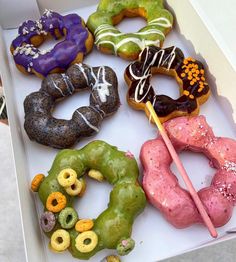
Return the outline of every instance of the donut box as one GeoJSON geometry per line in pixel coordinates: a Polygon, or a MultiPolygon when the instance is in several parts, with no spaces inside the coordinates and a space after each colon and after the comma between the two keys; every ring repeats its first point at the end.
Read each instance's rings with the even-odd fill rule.
{"type": "MultiPolygon", "coordinates": [[[[58,255],[48,250],[48,240],[40,230],[39,225],[39,215],[42,211],[42,206],[38,198],[29,191],[29,184],[36,173],[47,173],[58,150],[38,144],[29,140],[23,127],[24,121],[23,102],[26,96],[40,88],[41,80],[33,76],[25,76],[16,69],[9,50],[10,43],[16,34],[16,29],[1,30],[0,53],[0,71],[2,75],[7,101],[16,171],[26,252],[28,261],[59,261],[80,261],[75,259],[67,252],[58,255]]],[[[203,62],[208,72],[207,78],[212,90],[212,94],[209,99],[200,109],[200,113],[206,116],[216,135],[236,138],[235,128],[236,116],[236,91],[232,89],[232,83],[236,81],[236,72],[225,56],[223,51],[210,32],[205,18],[201,17],[194,0],[183,0],[180,7],[174,0],[167,0],[167,4],[175,17],[174,27],[165,40],[164,47],[175,45],[181,48],[186,56],[192,56],[203,62]]],[[[234,234],[227,234],[226,231],[236,227],[236,210],[231,219],[225,226],[218,228],[219,238],[213,241],[206,229],[200,225],[195,225],[185,229],[175,229],[162,217],[160,213],[148,204],[144,211],[135,221],[133,228],[133,237],[136,241],[135,249],[128,256],[122,257],[122,261],[157,261],[236,237],[234,234]]],[[[129,63],[117,57],[102,54],[94,48],[93,52],[86,57],[84,62],[96,67],[102,64],[109,66],[117,73],[121,103],[121,107],[115,115],[102,123],[102,129],[96,136],[85,139],[75,144],[74,148],[79,148],[95,139],[100,139],[117,146],[120,150],[132,152],[138,161],[140,148],[145,141],[156,137],[156,127],[150,124],[142,112],[135,111],[128,106],[126,99],[127,88],[122,74],[129,63]]],[[[80,217],[95,217],[107,206],[111,186],[107,183],[98,183],[88,178],[89,182],[85,196],[76,203],[75,207],[80,217]]],[[[208,185],[215,171],[208,164],[208,160],[202,155],[187,152],[180,155],[190,177],[197,190],[208,185]]],[[[77,13],[86,21],[89,15],[95,11],[98,1],[73,1],[69,4],[59,0],[56,4],[42,0],[37,2],[41,10],[37,10],[37,4],[32,4],[33,16],[46,8],[61,12],[62,14],[77,13]]],[[[85,91],[59,103],[53,113],[54,116],[69,119],[73,111],[79,106],[88,105],[89,92],[85,91]]],[[[156,88],[156,92],[167,94],[174,98],[178,97],[178,87],[173,79],[157,75],[152,79],[152,83],[156,88]]],[[[145,21],[139,18],[123,20],[118,26],[121,31],[135,31],[145,25],[145,21]]],[[[113,254],[112,250],[103,250],[90,259],[90,261],[100,261],[109,254],[113,254]]],[[[45,42],[41,48],[49,48],[51,43],[45,42]]],[[[183,185],[181,177],[177,175],[181,185],[183,185]]],[[[172,165],[172,169],[176,174],[176,168],[172,165]]],[[[14,27],[18,26],[17,22],[14,27]]]]}

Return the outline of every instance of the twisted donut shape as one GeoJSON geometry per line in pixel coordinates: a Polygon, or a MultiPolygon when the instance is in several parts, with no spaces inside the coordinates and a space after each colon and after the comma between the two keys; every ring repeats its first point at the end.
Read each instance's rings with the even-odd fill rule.
{"type": "Polygon", "coordinates": [[[73,145],[79,138],[90,136],[98,132],[103,119],[117,111],[119,107],[120,103],[118,91],[118,84],[115,72],[110,68],[105,66],[93,67],[83,64],[75,64],[68,69],[65,74],[53,74],[49,75],[43,80],[41,89],[37,92],[34,92],[27,96],[24,102],[25,118],[24,128],[30,139],[36,141],[41,144],[57,148],[67,148],[73,145]],[[58,119],[54,118],[51,113],[57,101],[72,95],[76,92],[87,88],[91,88],[90,101],[90,105],[81,107],[75,110],[70,120],[58,119]]]}
{"type": "MultiPolygon", "coordinates": [[[[219,227],[224,225],[228,222],[232,215],[233,208],[236,202],[236,141],[230,138],[216,137],[206,121],[205,116],[198,116],[196,117],[181,117],[173,119],[165,123],[165,128],[171,141],[178,152],[185,150],[189,150],[202,153],[208,157],[212,165],[217,171],[212,180],[210,186],[202,189],[198,192],[199,196],[205,207],[208,214],[213,222],[214,226],[219,227]]],[[[184,228],[196,223],[203,223],[198,211],[188,191],[180,187],[177,179],[170,169],[172,159],[161,137],[148,141],[142,146],[140,157],[144,170],[143,187],[148,198],[151,204],[158,208],[163,215],[171,224],[177,228],[184,228]]]]}
{"type": "Polygon", "coordinates": [[[46,10],[40,19],[36,21],[28,20],[21,24],[18,30],[18,36],[13,40],[10,48],[17,67],[21,72],[28,74],[34,74],[42,78],[46,77],[50,73],[58,73],[64,71],[72,64],[81,62],[86,54],[91,51],[93,44],[93,37],[86,27],[82,18],[76,14],[70,14],[63,16],[55,12],[48,10],[46,10]],[[58,43],[50,50],[40,50],[37,48],[50,36],[56,39],[58,39],[65,36],[65,40],[58,43]]]}
{"type": "Polygon", "coordinates": [[[163,0],[120,0],[116,1],[112,0],[101,0],[96,12],[91,15],[88,20],[87,25],[90,30],[95,36],[95,44],[97,45],[98,49],[105,53],[117,55],[125,59],[131,60],[135,60],[138,56],[141,50],[148,46],[154,45],[159,46],[163,44],[166,34],[171,30],[173,22],[173,16],[168,10],[164,8],[163,0]],[[141,16],[147,20],[147,25],[135,33],[122,33],[115,27],[125,16],[130,17],[141,16]]]}
{"type": "Polygon", "coordinates": [[[190,57],[186,59],[180,49],[174,46],[166,48],[161,48],[152,46],[146,48],[140,53],[138,61],[132,63],[125,69],[125,79],[128,85],[127,101],[132,108],[139,110],[144,110],[147,116],[150,118],[150,114],[145,104],[148,100],[152,103],[156,113],[159,117],[161,122],[164,122],[170,119],[178,116],[193,115],[198,115],[200,105],[207,101],[210,94],[210,89],[208,83],[206,82],[204,66],[201,62],[190,57]],[[152,75],[156,73],[168,75],[174,77],[179,86],[180,96],[177,100],[165,95],[157,95],[154,90],[150,82],[152,75]]]}
{"type": "MultiPolygon", "coordinates": [[[[100,171],[106,180],[114,186],[110,194],[110,201],[107,209],[100,214],[94,221],[94,225],[92,231],[98,236],[98,243],[92,251],[83,253],[76,248],[76,238],[82,233],[78,233],[75,228],[68,229],[70,240],[69,250],[74,257],[81,259],[88,259],[104,248],[120,250],[120,245],[126,244],[126,241],[130,240],[133,222],[136,216],[143,211],[146,203],[145,195],[137,180],[139,172],[136,160],[125,152],[120,151],[115,147],[108,144],[102,141],[95,141],[90,143],[80,150],[64,150],[58,153],[49,172],[49,175],[43,180],[39,186],[38,191],[39,198],[45,207],[50,194],[54,192],[60,192],[66,199],[66,203],[65,208],[73,206],[74,197],[68,195],[64,188],[58,182],[58,174],[64,169],[71,168],[77,173],[77,177],[81,178],[85,173],[91,169],[100,171]]],[[[53,230],[48,233],[48,237],[52,235],[54,231],[61,228],[57,221],[57,224],[53,230]]],[[[132,248],[125,251],[130,252],[132,248]]]]}

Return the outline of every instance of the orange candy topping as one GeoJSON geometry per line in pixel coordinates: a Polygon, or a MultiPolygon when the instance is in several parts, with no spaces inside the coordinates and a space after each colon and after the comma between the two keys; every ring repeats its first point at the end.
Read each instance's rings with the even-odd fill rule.
{"type": "Polygon", "coordinates": [[[33,179],[31,183],[31,189],[33,192],[37,192],[39,188],[40,185],[45,177],[43,174],[37,174],[33,179]]]}
{"type": "MultiPolygon", "coordinates": [[[[206,80],[204,76],[204,69],[199,69],[199,67],[197,63],[196,62],[195,64],[196,60],[190,57],[185,59],[184,59],[182,68],[184,72],[180,75],[182,79],[186,77],[190,81],[190,85],[192,86],[196,83],[200,85],[199,86],[198,92],[201,92],[204,88],[205,84],[206,85],[208,84],[204,81],[206,80]]],[[[186,93],[190,91],[185,90],[184,93],[186,95],[190,97],[190,99],[194,99],[194,96],[186,93]]]]}

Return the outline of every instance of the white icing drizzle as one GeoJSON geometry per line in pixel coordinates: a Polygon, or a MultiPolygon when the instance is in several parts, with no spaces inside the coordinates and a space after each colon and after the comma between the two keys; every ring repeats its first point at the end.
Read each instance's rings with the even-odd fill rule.
{"type": "Polygon", "coordinates": [[[70,96],[73,92],[75,88],[74,87],[68,76],[63,73],[61,75],[63,80],[65,83],[70,94],[70,96]]]}
{"type": "Polygon", "coordinates": [[[55,89],[58,90],[63,97],[66,96],[60,88],[58,87],[53,79],[51,79],[51,81],[55,89]]]}
{"type": "Polygon", "coordinates": [[[90,82],[89,83],[88,77],[86,73],[82,64],[75,64],[80,70],[83,74],[84,78],[86,79],[87,85],[96,90],[100,99],[103,103],[107,101],[107,99],[106,97],[110,95],[109,89],[108,87],[112,85],[105,79],[106,71],[105,67],[103,66],[99,67],[97,74],[96,76],[95,74],[92,67],[87,66],[90,71],[91,76],[94,80],[94,83],[90,82]],[[101,80],[99,79],[102,78],[101,80]]]}
{"type": "MultiPolygon", "coordinates": [[[[133,33],[133,35],[138,35],[136,36],[143,35],[158,34],[164,37],[166,36],[159,30],[157,29],[148,29],[148,30],[141,32],[133,33]]],[[[96,38],[96,42],[95,43],[99,42],[100,39],[104,37],[111,36],[120,37],[118,36],[123,36],[126,34],[124,33],[118,33],[110,32],[106,32],[102,34],[101,35],[100,31],[96,38]]],[[[103,29],[104,32],[107,29],[103,29]]]]}
{"type": "Polygon", "coordinates": [[[165,52],[165,50],[161,49],[157,52],[155,54],[152,59],[152,61],[148,63],[149,46],[140,53],[140,59],[144,52],[146,52],[146,54],[145,59],[143,64],[142,75],[140,76],[135,75],[132,69],[132,67],[135,62],[129,65],[129,72],[132,77],[136,80],[138,81],[138,83],[135,89],[134,98],[137,103],[139,103],[143,101],[149,92],[151,87],[150,83],[144,95],[144,88],[147,80],[151,75],[151,68],[158,60],[158,64],[157,67],[159,67],[164,66],[167,62],[167,70],[169,70],[176,56],[176,47],[173,47],[173,48],[170,54],[163,60],[165,52]],[[138,99],[139,96],[142,96],[141,99],[138,99]],[[159,53],[160,55],[159,59],[158,57],[159,53]]]}
{"type": "Polygon", "coordinates": [[[159,39],[155,40],[149,40],[141,39],[138,37],[138,35],[157,34],[162,36],[165,37],[165,36],[160,30],[156,29],[150,29],[144,32],[140,32],[134,33],[132,37],[127,37],[121,40],[116,44],[113,42],[109,40],[102,40],[102,38],[109,36],[121,36],[126,34],[124,33],[119,33],[107,32],[100,35],[100,32],[103,31],[110,29],[111,29],[110,25],[107,26],[110,26],[106,28],[104,24],[104,26],[99,33],[99,31],[97,31],[97,34],[95,44],[97,44],[98,48],[101,45],[105,44],[109,44],[113,46],[113,50],[116,56],[119,48],[123,45],[129,42],[132,42],[136,44],[141,50],[145,48],[146,46],[150,45],[154,45],[158,46],[160,45],[160,41],[159,39]],[[137,36],[136,38],[135,35],[137,35],[137,36]]]}
{"type": "MultiPolygon", "coordinates": [[[[92,68],[89,66],[91,76],[92,76],[95,81],[96,84],[97,79],[98,81],[99,75],[98,77],[96,76],[95,75],[92,68]]],[[[91,85],[89,86],[94,87],[95,84],[92,83],[89,84],[91,85]]]]}
{"type": "Polygon", "coordinates": [[[1,115],[6,105],[6,101],[4,96],[2,94],[0,97],[1,98],[3,102],[1,107],[0,108],[0,115],[1,115]]]}
{"type": "Polygon", "coordinates": [[[114,27],[108,24],[101,24],[101,25],[97,27],[97,28],[94,32],[95,37],[98,33],[98,32],[101,33],[102,31],[109,30],[113,30],[117,31],[118,30],[114,27]]]}
{"type": "Polygon", "coordinates": [[[149,22],[148,21],[148,25],[153,25],[151,26],[155,25],[160,26],[166,28],[172,27],[172,25],[170,21],[166,18],[162,17],[159,17],[159,18],[152,20],[149,22]]]}
{"type": "Polygon", "coordinates": [[[161,66],[162,66],[167,62],[168,62],[168,66],[167,69],[169,70],[176,56],[175,49],[176,51],[176,47],[173,47],[172,51],[166,58],[162,63],[161,61],[161,66]]]}
{"type": "MultiPolygon", "coordinates": [[[[160,42],[160,39],[152,40],[150,40],[140,39],[139,36],[154,34],[159,35],[165,38],[165,37],[164,33],[160,30],[155,28],[151,28],[144,31],[133,33],[132,32],[132,37],[127,37],[121,40],[117,43],[115,43],[112,41],[104,39],[104,38],[109,37],[118,37],[128,35],[125,33],[120,33],[116,28],[111,25],[107,24],[101,24],[94,32],[96,40],[95,43],[98,47],[101,45],[106,44],[110,44],[113,46],[113,50],[116,55],[119,48],[123,45],[129,42],[132,42],[139,46],[141,50],[145,48],[146,46],[151,45],[155,45],[159,46],[160,42]]],[[[148,26],[160,26],[166,28],[172,27],[172,25],[170,21],[166,18],[162,17],[149,21],[148,26]]]]}
{"type": "Polygon", "coordinates": [[[110,95],[109,89],[108,87],[112,85],[110,83],[106,81],[105,76],[105,68],[104,66],[100,66],[96,77],[95,75],[92,69],[93,68],[89,68],[91,69],[91,74],[93,77],[95,81],[95,82],[92,86],[93,89],[97,89],[96,90],[98,93],[99,97],[101,101],[101,102],[105,103],[107,100],[107,98],[106,97],[110,95]],[[102,78],[102,82],[100,82],[100,75],[102,78]]]}
{"type": "Polygon", "coordinates": [[[77,64],[76,62],[75,66],[77,66],[83,74],[84,77],[88,86],[89,86],[89,83],[87,75],[85,72],[83,65],[81,63],[77,64]]]}
{"type": "Polygon", "coordinates": [[[77,110],[76,111],[82,118],[86,124],[88,126],[92,129],[97,132],[99,132],[99,129],[90,123],[82,113],[77,110]]]}
{"type": "MultiPolygon", "coordinates": [[[[92,108],[98,113],[99,113],[99,114],[101,117],[102,118],[107,114],[101,109],[96,106],[89,106],[92,108]]],[[[92,95],[93,95],[93,94],[92,93],[92,95]]]]}
{"type": "Polygon", "coordinates": [[[134,38],[129,37],[131,38],[126,38],[122,40],[117,44],[116,44],[111,41],[106,40],[102,41],[100,41],[97,45],[98,47],[103,44],[111,44],[113,46],[113,50],[116,56],[119,48],[123,45],[131,41],[132,42],[138,45],[141,50],[145,48],[147,46],[152,45],[159,46],[160,44],[160,40],[141,40],[138,38],[134,38]]]}

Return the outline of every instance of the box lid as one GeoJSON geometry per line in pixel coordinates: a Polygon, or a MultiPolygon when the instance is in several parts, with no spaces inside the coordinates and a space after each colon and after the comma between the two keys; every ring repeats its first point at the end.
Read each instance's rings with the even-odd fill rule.
{"type": "Polygon", "coordinates": [[[236,72],[236,34],[235,36],[236,28],[236,17],[235,13],[236,7],[236,1],[234,0],[221,1],[209,0],[208,1],[202,0],[190,0],[194,8],[204,22],[209,31],[212,35],[215,40],[222,50],[224,54],[227,58],[233,67],[236,72]]]}

